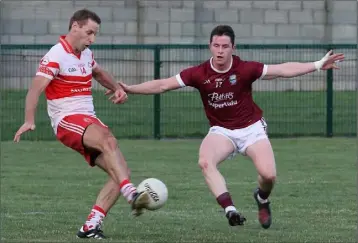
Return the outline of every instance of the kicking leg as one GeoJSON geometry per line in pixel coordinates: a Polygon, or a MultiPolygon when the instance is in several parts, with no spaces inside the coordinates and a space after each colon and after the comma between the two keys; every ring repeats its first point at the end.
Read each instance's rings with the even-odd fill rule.
{"type": "Polygon", "coordinates": [[[86,130],[83,136],[83,143],[86,149],[90,151],[99,151],[100,153],[94,161],[94,163],[108,174],[110,178],[103,188],[102,188],[92,209],[85,223],[77,234],[78,237],[83,238],[105,238],[101,229],[102,222],[107,213],[116,202],[121,193],[126,198],[128,202],[132,204],[132,208],[135,215],[140,215],[142,211],[149,199],[147,193],[138,193],[135,186],[129,181],[129,170],[124,157],[118,147],[117,141],[111,133],[107,129],[95,124],[91,124],[86,130]]]}
{"type": "Polygon", "coordinates": [[[116,138],[106,129],[96,124],[91,124],[87,129],[83,137],[83,143],[85,147],[89,149],[93,149],[99,151],[103,154],[103,162],[100,166],[103,170],[107,172],[108,174],[119,187],[121,193],[127,200],[132,206],[133,211],[136,216],[140,215],[142,213],[142,209],[145,208],[148,202],[149,198],[148,194],[145,192],[137,192],[136,187],[130,182],[129,175],[129,170],[126,162],[123,155],[120,150],[118,146],[116,138]]]}
{"type": "MultiPolygon", "coordinates": [[[[121,191],[117,183],[110,177],[106,184],[104,186],[101,190],[98,196],[96,201],[96,205],[100,207],[106,212],[108,212],[116,202],[118,199],[121,193],[121,191]]],[[[106,172],[103,165],[105,162],[103,158],[103,154],[101,154],[95,159],[95,164],[106,172]]],[[[129,170],[128,172],[128,176],[130,176],[129,170]]]]}
{"type": "Polygon", "coordinates": [[[224,177],[222,175],[217,168],[218,164],[227,158],[227,157],[234,152],[235,148],[232,142],[226,137],[222,135],[214,133],[209,133],[204,139],[200,147],[199,154],[199,165],[205,178],[206,183],[212,193],[215,197],[219,205],[223,208],[231,226],[242,225],[246,219],[238,213],[234,205],[230,194],[228,191],[224,177]]]}
{"type": "Polygon", "coordinates": [[[270,205],[268,198],[273,188],[276,178],[276,170],[274,154],[272,148],[270,141],[267,139],[262,139],[253,144],[246,149],[246,154],[250,157],[254,164],[257,170],[258,174],[258,182],[259,186],[254,193],[254,197],[258,205],[259,211],[258,215],[261,226],[266,229],[270,227],[272,220],[270,205]]]}

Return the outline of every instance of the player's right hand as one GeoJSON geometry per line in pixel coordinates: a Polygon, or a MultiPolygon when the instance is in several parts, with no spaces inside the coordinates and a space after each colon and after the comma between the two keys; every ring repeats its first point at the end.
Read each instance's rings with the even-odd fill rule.
{"type": "Polygon", "coordinates": [[[126,92],[122,89],[117,89],[117,90],[113,92],[113,93],[110,97],[109,99],[115,104],[121,104],[125,102],[128,98],[128,96],[126,92]]]}
{"type": "Polygon", "coordinates": [[[35,125],[36,124],[32,123],[25,122],[18,130],[15,135],[14,138],[14,142],[19,142],[20,140],[21,135],[26,132],[28,131],[32,131],[35,130],[35,125]]]}

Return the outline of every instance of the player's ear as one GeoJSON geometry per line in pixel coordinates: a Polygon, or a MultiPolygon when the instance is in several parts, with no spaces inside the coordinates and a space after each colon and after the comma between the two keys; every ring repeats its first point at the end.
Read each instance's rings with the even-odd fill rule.
{"type": "Polygon", "coordinates": [[[79,24],[75,21],[74,21],[71,26],[71,29],[69,30],[75,29],[78,25],[79,24]]]}
{"type": "Polygon", "coordinates": [[[74,21],[72,27],[72,28],[77,29],[81,27],[80,23],[76,21],[74,21]]]}

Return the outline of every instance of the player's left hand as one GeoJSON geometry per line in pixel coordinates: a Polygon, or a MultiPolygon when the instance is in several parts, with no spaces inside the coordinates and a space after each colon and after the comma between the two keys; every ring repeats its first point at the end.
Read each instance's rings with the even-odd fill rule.
{"type": "Polygon", "coordinates": [[[323,64],[322,65],[321,70],[335,69],[339,69],[339,66],[338,68],[337,63],[344,60],[344,58],[345,58],[343,53],[340,53],[332,54],[333,52],[331,49],[325,56],[322,60],[323,60],[323,64]]]}
{"type": "Polygon", "coordinates": [[[13,141],[17,143],[20,141],[20,138],[22,134],[26,132],[35,130],[35,124],[29,122],[25,122],[18,130],[15,135],[13,141]]]}
{"type": "Polygon", "coordinates": [[[108,92],[107,90],[106,95],[113,94],[108,98],[113,102],[111,103],[117,104],[121,104],[126,102],[128,98],[128,96],[126,92],[122,89],[117,89],[117,90],[113,92],[113,91],[108,92]]]}

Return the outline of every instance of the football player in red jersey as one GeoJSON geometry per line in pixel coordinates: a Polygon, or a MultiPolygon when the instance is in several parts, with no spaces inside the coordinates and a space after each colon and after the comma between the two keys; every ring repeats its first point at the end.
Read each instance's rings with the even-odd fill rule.
{"type": "Polygon", "coordinates": [[[148,202],[149,194],[143,191],[139,192],[131,182],[128,166],[115,138],[108,126],[101,122],[95,113],[91,88],[92,78],[96,79],[100,84],[114,92],[113,103],[124,103],[127,99],[127,95],[124,91],[103,68],[98,65],[89,46],[94,43],[102,21],[97,14],[86,9],[75,11],[70,20],[68,35],[60,37],[59,43],[53,46],[43,58],[26,97],[25,118],[24,123],[15,134],[14,141],[19,142],[22,134],[35,129],[35,113],[40,94],[44,92],[46,96],[49,116],[57,139],[66,146],[81,154],[91,167],[97,166],[109,175],[108,181],[100,191],[89,215],[77,234],[78,238],[88,238],[105,239],[102,229],[102,222],[121,194],[131,205],[134,215],[140,215],[148,202]]]}
{"type": "MultiPolygon", "coordinates": [[[[198,162],[210,190],[215,197],[219,205],[223,208],[231,226],[242,225],[246,219],[236,208],[228,191],[224,178],[217,168],[222,161],[238,153],[249,157],[256,167],[258,174],[258,186],[254,192],[254,198],[258,206],[258,218],[262,227],[266,229],[270,227],[272,221],[271,216],[270,203],[268,198],[273,188],[276,177],[276,171],[274,154],[266,132],[266,123],[263,117],[263,112],[254,102],[252,96],[252,83],[258,80],[268,80],[280,77],[285,78],[291,78],[321,70],[338,69],[335,63],[344,59],[344,54],[333,54],[331,50],[320,61],[303,63],[291,62],[274,65],[266,65],[259,62],[242,60],[239,56],[233,55],[235,48],[235,35],[233,29],[226,25],[221,25],[214,28],[211,33],[209,47],[213,57],[199,65],[185,69],[175,76],[169,78],[145,82],[137,85],[128,85],[120,83],[126,92],[130,94],[157,94],[187,86],[195,87],[200,93],[205,112],[210,124],[210,130],[200,145],[198,162]]],[[[107,94],[112,93],[108,90],[107,94]]]]}

